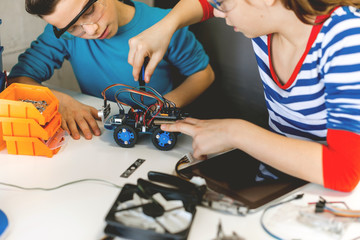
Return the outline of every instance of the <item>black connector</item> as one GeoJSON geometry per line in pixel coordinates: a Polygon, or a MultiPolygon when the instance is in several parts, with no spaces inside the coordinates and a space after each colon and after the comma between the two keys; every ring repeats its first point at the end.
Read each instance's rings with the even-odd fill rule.
{"type": "Polygon", "coordinates": [[[315,208],[315,212],[318,213],[324,212],[324,209],[326,204],[326,200],[324,198],[320,197],[320,199],[316,204],[315,208]]]}
{"type": "Polygon", "coordinates": [[[301,199],[304,195],[304,193],[302,193],[297,195],[296,195],[294,199],[294,200],[301,199]]]}

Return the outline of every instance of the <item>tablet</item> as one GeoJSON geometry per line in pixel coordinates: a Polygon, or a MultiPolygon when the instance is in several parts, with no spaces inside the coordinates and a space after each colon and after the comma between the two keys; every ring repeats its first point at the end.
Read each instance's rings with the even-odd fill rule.
{"type": "Polygon", "coordinates": [[[215,156],[203,161],[194,161],[190,159],[188,163],[181,167],[177,167],[177,173],[181,176],[188,178],[195,176],[199,176],[205,179],[208,187],[216,192],[221,193],[238,201],[248,208],[248,212],[253,212],[257,210],[276,199],[283,197],[291,193],[306,184],[307,182],[278,171],[268,166],[265,167],[270,170],[279,178],[275,179],[268,179],[261,181],[256,180],[261,172],[259,169],[261,162],[239,149],[235,149],[225,153],[215,156]]]}

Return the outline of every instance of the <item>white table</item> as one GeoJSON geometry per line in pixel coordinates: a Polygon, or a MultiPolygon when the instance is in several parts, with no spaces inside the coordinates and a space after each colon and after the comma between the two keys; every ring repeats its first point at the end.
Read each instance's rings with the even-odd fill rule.
{"type": "MultiPolygon", "coordinates": [[[[191,138],[184,135],[179,136],[177,144],[173,150],[165,152],[157,150],[152,144],[149,136],[143,136],[133,148],[127,149],[119,147],[113,139],[112,131],[102,129],[102,135],[89,140],[82,138],[78,140],[69,139],[67,143],[53,158],[16,155],[7,154],[6,150],[0,151],[0,181],[26,187],[53,187],[76,180],[90,178],[103,179],[121,185],[128,183],[136,183],[138,178],[146,178],[148,171],[153,170],[168,173],[173,173],[176,162],[185,154],[191,151],[191,138]],[[121,178],[120,176],[138,157],[147,160],[128,178],[121,178]]],[[[92,182],[82,182],[51,191],[26,191],[0,185],[0,207],[7,215],[10,221],[6,240],[73,240],[92,240],[104,238],[105,217],[121,190],[104,183],[92,182]]],[[[196,215],[188,239],[192,240],[211,239],[215,238],[219,221],[221,220],[225,234],[231,234],[233,230],[239,235],[248,239],[273,239],[261,229],[259,219],[262,212],[252,213],[245,217],[232,216],[219,213],[198,206],[196,215]]],[[[330,201],[343,200],[353,209],[360,209],[360,187],[351,193],[343,193],[329,190],[314,184],[309,184],[300,190],[306,194],[302,202],[317,201],[321,195],[330,201]]],[[[72,92],[68,92],[81,102],[100,108],[104,100],[72,92]]],[[[360,224],[352,224],[351,228],[346,232],[342,239],[352,239],[360,235],[360,224]]],[[[275,232],[280,236],[289,233],[288,229],[295,228],[294,236],[305,239],[301,232],[296,234],[296,226],[284,226],[280,232],[275,232]]]]}

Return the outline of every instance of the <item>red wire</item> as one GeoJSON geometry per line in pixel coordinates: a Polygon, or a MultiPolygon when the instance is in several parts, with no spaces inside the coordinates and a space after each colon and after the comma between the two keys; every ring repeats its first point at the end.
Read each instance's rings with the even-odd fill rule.
{"type": "Polygon", "coordinates": [[[158,111],[153,117],[153,118],[148,121],[147,125],[149,125],[154,118],[161,112],[162,106],[163,105],[161,105],[158,111]]]}

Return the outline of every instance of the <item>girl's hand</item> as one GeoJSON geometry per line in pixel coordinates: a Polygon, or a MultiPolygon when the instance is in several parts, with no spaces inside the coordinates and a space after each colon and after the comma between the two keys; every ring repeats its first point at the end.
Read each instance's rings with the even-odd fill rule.
{"type": "Polygon", "coordinates": [[[146,67],[145,71],[145,75],[144,79],[146,83],[149,83],[151,77],[156,67],[163,58],[164,55],[167,50],[169,44],[173,33],[166,28],[161,26],[161,24],[156,24],[145,31],[134,37],[129,40],[129,46],[130,48],[128,56],[128,63],[133,66],[133,76],[135,81],[138,81],[139,76],[142,67],[144,63],[144,59],[149,56],[149,61],[146,67]]]}
{"type": "Polygon", "coordinates": [[[191,118],[187,118],[172,124],[162,124],[161,127],[162,130],[172,132],[180,132],[188,135],[193,138],[193,156],[198,159],[204,159],[205,155],[223,152],[232,149],[234,147],[231,141],[231,131],[232,127],[237,120],[230,119],[218,120],[202,120],[191,118]]]}

